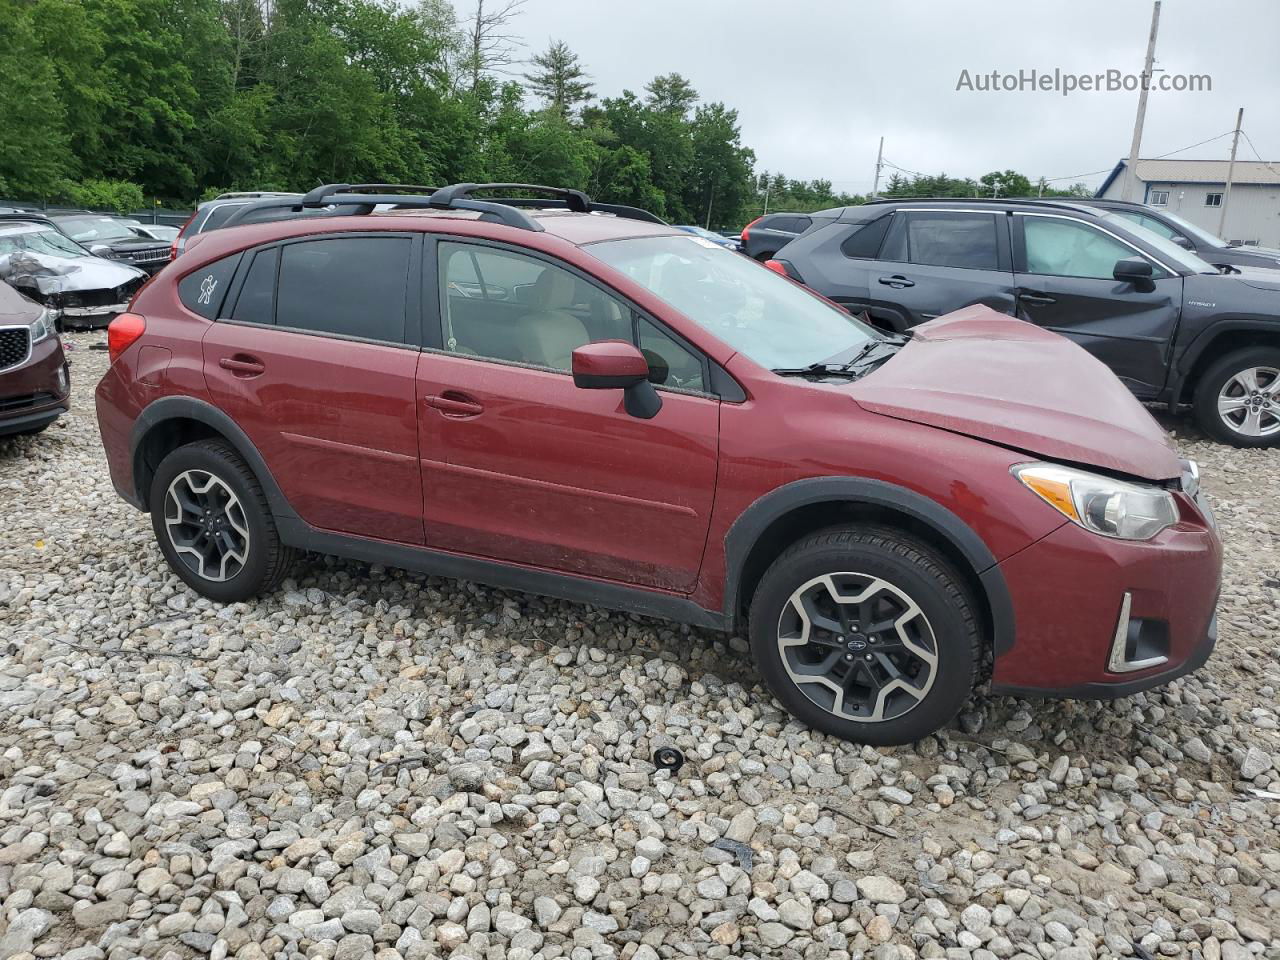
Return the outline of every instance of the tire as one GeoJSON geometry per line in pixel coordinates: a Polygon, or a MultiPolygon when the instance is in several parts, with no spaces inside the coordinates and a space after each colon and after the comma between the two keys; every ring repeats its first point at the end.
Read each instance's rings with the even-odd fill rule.
{"type": "Polygon", "coordinates": [[[1204,432],[1217,441],[1239,447],[1266,447],[1280,444],[1280,348],[1257,346],[1233,352],[1214,362],[1198,380],[1193,400],[1194,419],[1204,432]],[[1250,375],[1258,390],[1251,392],[1248,387],[1250,375]]]}
{"type": "Polygon", "coordinates": [[[835,528],[806,537],[783,552],[764,575],[752,600],[748,619],[750,644],[759,670],[769,689],[792,715],[809,726],[845,740],[879,746],[912,743],[942,728],[954,718],[974,688],[980,663],[982,640],[972,599],[956,571],[925,544],[889,527],[835,528]],[[815,616],[806,627],[795,598],[815,616]],[[842,632],[839,638],[815,625],[828,622],[842,632]],[[846,611],[839,623],[827,615],[842,608],[846,611]],[[883,695],[873,692],[872,675],[880,682],[883,695]],[[847,603],[852,598],[866,596],[866,604],[847,603]],[[819,643],[804,643],[805,636],[822,638],[819,643]],[[838,593],[846,603],[830,603],[838,593]],[[921,653],[933,655],[932,666],[921,653]]]}
{"type": "Polygon", "coordinates": [[[204,440],[177,448],[163,459],[153,480],[149,499],[154,533],[161,550],[174,572],[195,591],[218,602],[237,602],[275,589],[288,573],[297,553],[282,543],[260,483],[238,454],[222,440],[204,440]],[[188,505],[185,512],[178,507],[180,501],[188,505]]]}

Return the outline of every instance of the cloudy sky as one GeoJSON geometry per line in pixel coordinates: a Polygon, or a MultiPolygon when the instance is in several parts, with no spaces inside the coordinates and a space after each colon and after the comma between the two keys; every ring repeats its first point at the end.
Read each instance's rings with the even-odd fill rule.
{"type": "MultiPolygon", "coordinates": [[[[879,136],[885,136],[885,157],[905,169],[974,177],[994,169],[1013,168],[1032,177],[1061,178],[1108,168],[1128,151],[1138,94],[1134,92],[957,92],[960,73],[1016,73],[1021,69],[1093,74],[1112,68],[1136,75],[1141,69],[1153,5],[1145,0],[1038,0],[1032,3],[954,0],[528,0],[512,29],[527,39],[526,55],[554,38],[564,40],[583,59],[601,96],[641,87],[656,73],[684,73],[706,100],[721,100],[739,110],[744,141],[756,150],[758,169],[780,170],[797,179],[826,178],[846,192],[866,192],[871,184],[879,136]]],[[[1152,92],[1149,101],[1142,156],[1161,155],[1231,130],[1237,107],[1245,107],[1244,128],[1266,160],[1280,160],[1280,2],[1273,0],[1164,0],[1155,63],[1170,74],[1209,74],[1210,92],[1152,92]]],[[[1178,156],[1226,159],[1231,140],[1224,138],[1178,156]]],[[[1239,157],[1255,159],[1243,139],[1239,157]]],[[[460,16],[469,10],[468,0],[456,0],[460,16]]],[[[1102,174],[1079,177],[1094,186],[1102,174]]]]}

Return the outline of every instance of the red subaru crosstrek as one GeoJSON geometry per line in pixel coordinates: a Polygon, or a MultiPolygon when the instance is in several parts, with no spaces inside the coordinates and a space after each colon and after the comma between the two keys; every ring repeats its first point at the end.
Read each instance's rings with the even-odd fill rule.
{"type": "Polygon", "coordinates": [[[1160,427],[1107,368],[1064,338],[979,306],[937,319],[903,337],[884,334],[761,265],[629,208],[596,204],[576,191],[522,188],[547,200],[478,199],[498,187],[462,184],[414,197],[367,185],[322,187],[305,197],[256,200],[246,218],[283,218],[204,234],[144,288],[108,331],[112,364],[97,389],[97,414],[116,490],[151,517],[158,545],[177,575],[217,601],[240,601],[279,584],[298,550],[320,551],[748,634],[758,668],[777,698],[801,721],[850,740],[884,745],[918,740],[951,720],[977,683],[990,676],[995,690],[1099,698],[1145,690],[1201,666],[1213,647],[1222,549],[1191,462],[1180,461],[1160,427]]]}

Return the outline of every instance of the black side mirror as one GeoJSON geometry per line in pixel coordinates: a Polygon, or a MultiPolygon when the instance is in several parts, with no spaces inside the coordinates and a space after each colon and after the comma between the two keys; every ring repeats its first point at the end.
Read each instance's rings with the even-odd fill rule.
{"type": "Polygon", "coordinates": [[[1113,269],[1113,277],[1116,281],[1131,283],[1141,290],[1148,291],[1153,288],[1152,278],[1153,274],[1153,269],[1150,262],[1140,257],[1132,257],[1118,260],[1113,269]]]}

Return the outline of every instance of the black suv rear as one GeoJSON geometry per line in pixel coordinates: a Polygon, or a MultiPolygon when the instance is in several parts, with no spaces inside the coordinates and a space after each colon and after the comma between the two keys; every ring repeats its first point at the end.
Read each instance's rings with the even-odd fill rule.
{"type": "Polygon", "coordinates": [[[1167,403],[1172,410],[1190,403],[1201,428],[1219,440],[1241,446],[1270,446],[1280,442],[1280,275],[1262,272],[1228,275],[1163,236],[1150,231],[1115,212],[1068,201],[917,199],[882,201],[814,213],[812,227],[777,256],[775,267],[856,313],[865,311],[877,325],[897,331],[978,302],[1067,336],[1108,365],[1141,400],[1167,403]]]}
{"type": "Polygon", "coordinates": [[[772,213],[755,219],[742,229],[740,241],[741,251],[757,260],[764,261],[774,256],[780,249],[797,236],[805,232],[812,224],[812,218],[808,214],[772,213]]]}

